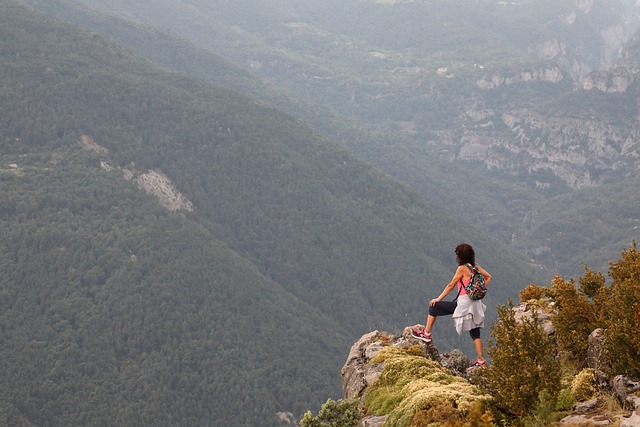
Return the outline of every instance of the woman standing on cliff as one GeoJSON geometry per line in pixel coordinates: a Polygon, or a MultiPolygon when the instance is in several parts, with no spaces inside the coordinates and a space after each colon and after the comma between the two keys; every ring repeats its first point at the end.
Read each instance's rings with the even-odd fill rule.
{"type": "Polygon", "coordinates": [[[445,287],[440,296],[429,301],[429,313],[425,328],[418,331],[412,331],[412,336],[427,343],[431,342],[431,331],[438,316],[452,315],[456,329],[459,335],[468,330],[477,353],[477,358],[473,365],[486,367],[480,331],[484,326],[484,313],[486,306],[479,300],[471,300],[464,287],[469,284],[472,274],[467,264],[474,266],[484,277],[487,287],[491,279],[491,275],[484,269],[475,263],[475,253],[471,245],[464,242],[455,248],[458,266],[452,279],[445,287]],[[458,297],[452,301],[442,301],[454,288],[458,286],[458,297]]]}

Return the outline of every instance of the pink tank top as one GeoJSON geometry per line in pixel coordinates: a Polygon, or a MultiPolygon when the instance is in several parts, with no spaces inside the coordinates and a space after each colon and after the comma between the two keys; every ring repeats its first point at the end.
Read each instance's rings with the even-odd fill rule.
{"type": "Polygon", "coordinates": [[[467,280],[462,279],[458,282],[458,286],[460,293],[460,295],[467,295],[467,293],[465,289],[465,286],[469,284],[471,280],[471,278],[470,278],[467,280]]]}

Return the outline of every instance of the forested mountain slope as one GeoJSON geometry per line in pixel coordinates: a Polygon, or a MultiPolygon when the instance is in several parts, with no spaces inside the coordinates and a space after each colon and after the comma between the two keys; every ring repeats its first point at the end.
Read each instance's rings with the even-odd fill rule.
{"type": "Polygon", "coordinates": [[[423,320],[426,296],[439,291],[452,272],[454,244],[467,240],[475,244],[481,261],[496,277],[487,305],[505,301],[528,283],[541,279],[540,274],[507,248],[457,218],[417,192],[356,159],[352,154],[317,135],[297,120],[263,104],[224,89],[157,68],[114,43],[4,0],[0,4],[0,142],[0,233],[0,305],[2,415],[7,424],[120,424],[277,425],[276,411],[301,412],[340,392],[336,374],[354,337],[371,328],[397,328],[423,320]],[[165,176],[187,203],[175,212],[164,208],[155,197],[139,190],[149,176],[165,176]]]}
{"type": "MultiPolygon", "coordinates": [[[[288,91],[305,104],[296,114],[324,135],[341,144],[367,162],[404,181],[453,210],[549,270],[571,275],[585,263],[602,269],[635,235],[627,222],[620,222],[601,240],[587,244],[579,264],[572,255],[571,238],[550,239],[535,232],[546,225],[536,219],[584,210],[575,194],[587,187],[595,195],[606,197],[608,183],[618,181],[624,189],[632,186],[625,178],[636,171],[637,146],[626,142],[637,140],[635,117],[633,96],[619,104],[620,93],[589,93],[584,87],[604,87],[589,73],[615,66],[620,51],[638,28],[640,10],[635,1],[590,2],[566,0],[411,2],[398,1],[240,2],[185,0],[155,3],[117,0],[102,1],[84,0],[77,2],[63,1],[64,7],[80,3],[97,12],[173,33],[288,91]],[[344,126],[336,131],[335,113],[358,123],[364,134],[344,126]],[[548,204],[549,198],[566,197],[564,203],[548,204]],[[563,205],[562,211],[545,212],[550,207],[563,205]],[[312,104],[323,106],[314,116],[312,104]],[[603,253],[601,243],[615,251],[603,253]],[[467,198],[457,197],[462,188],[467,198]],[[470,167],[476,171],[469,176],[466,171],[470,167]],[[379,132],[370,138],[372,127],[379,132]],[[470,202],[477,208],[465,209],[470,202]]],[[[204,76],[202,64],[178,50],[161,59],[148,44],[144,56],[184,72],[204,76]]],[[[599,216],[620,217],[617,207],[604,204],[599,216]]],[[[121,22],[97,25],[95,30],[112,34],[121,22]]],[[[282,107],[282,98],[271,93],[259,97],[282,107]]],[[[599,218],[582,216],[584,228],[593,228],[599,218]]],[[[119,40],[142,51],[140,39],[119,40]]],[[[55,7],[36,0],[24,1],[50,10],[55,7]]],[[[628,204],[622,209],[636,209],[638,204],[628,204]]],[[[621,78],[618,74],[610,76],[617,83],[621,78]]],[[[249,84],[257,92],[264,90],[249,84]]]]}
{"type": "Polygon", "coordinates": [[[0,319],[2,340],[1,359],[0,423],[7,425],[275,425],[275,412],[285,410],[297,413],[319,400],[318,391],[336,394],[333,375],[339,367],[337,358],[350,336],[343,328],[260,273],[256,267],[198,225],[178,214],[171,214],[118,175],[96,172],[96,157],[67,148],[48,153],[21,148],[9,153],[3,148],[0,229],[3,238],[0,247],[1,288],[0,319]],[[19,166],[13,170],[5,162],[13,157],[19,166]]]}

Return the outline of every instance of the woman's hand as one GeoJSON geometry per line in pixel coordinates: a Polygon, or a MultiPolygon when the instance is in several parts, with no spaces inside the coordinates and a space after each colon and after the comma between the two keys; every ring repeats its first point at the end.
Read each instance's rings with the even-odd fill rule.
{"type": "Polygon", "coordinates": [[[439,300],[437,299],[431,299],[429,303],[429,306],[433,307],[438,301],[439,303],[439,300]]]}

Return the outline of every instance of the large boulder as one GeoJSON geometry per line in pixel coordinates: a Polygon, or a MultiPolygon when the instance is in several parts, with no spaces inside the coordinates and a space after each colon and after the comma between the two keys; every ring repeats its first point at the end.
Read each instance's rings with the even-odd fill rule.
{"type": "Polygon", "coordinates": [[[457,349],[442,354],[439,361],[441,365],[448,369],[452,374],[466,378],[471,365],[470,359],[461,351],[457,349]]]}
{"type": "MultiPolygon", "coordinates": [[[[375,358],[384,346],[392,346],[402,348],[407,348],[421,342],[411,336],[411,329],[422,327],[422,325],[416,325],[412,327],[405,328],[402,335],[395,336],[375,330],[362,336],[351,348],[346,361],[341,371],[343,395],[345,399],[354,398],[363,398],[365,389],[376,380],[382,371],[384,365],[380,363],[371,363],[371,360],[375,358]]],[[[440,361],[440,357],[437,348],[431,344],[424,345],[425,355],[433,360],[440,361]]]]}
{"type": "Polygon", "coordinates": [[[524,319],[530,320],[535,318],[537,322],[549,336],[554,335],[555,330],[552,322],[552,318],[555,313],[555,308],[553,303],[547,300],[542,300],[548,304],[546,309],[541,309],[540,305],[532,304],[527,302],[521,303],[514,307],[513,309],[515,320],[519,322],[524,319]]]}
{"type": "Polygon", "coordinates": [[[640,381],[634,380],[622,375],[617,375],[612,381],[612,389],[614,394],[624,409],[635,411],[640,411],[640,381]]]}

